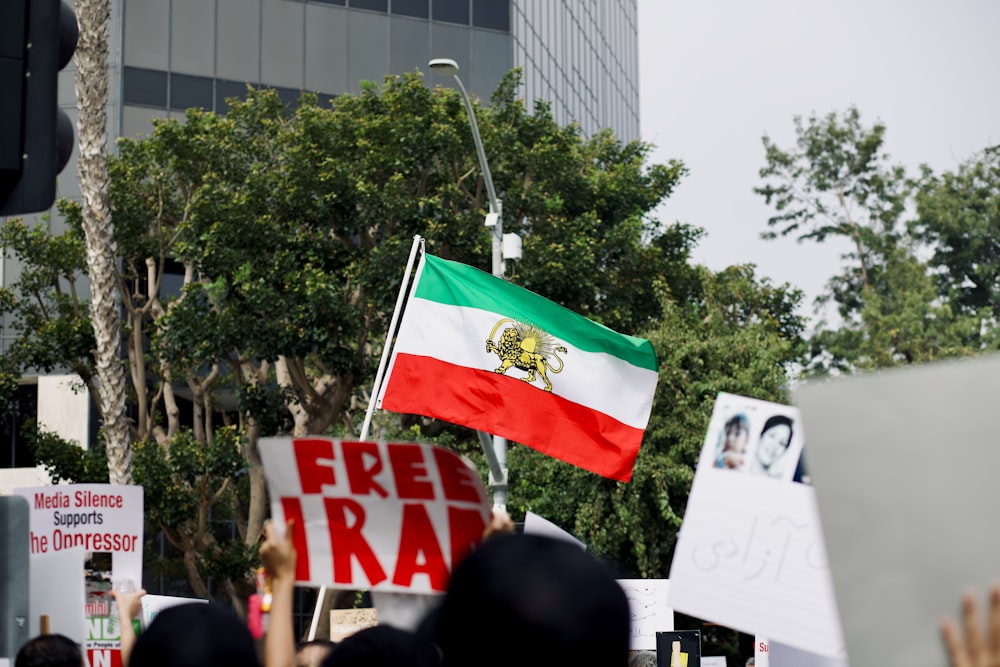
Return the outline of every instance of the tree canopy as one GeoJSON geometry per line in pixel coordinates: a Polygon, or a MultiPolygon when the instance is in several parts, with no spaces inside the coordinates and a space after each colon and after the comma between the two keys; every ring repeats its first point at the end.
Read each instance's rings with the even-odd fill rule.
{"type": "Polygon", "coordinates": [[[996,262],[991,260],[991,226],[996,224],[997,171],[995,159],[989,151],[952,174],[936,176],[925,166],[921,178],[909,178],[902,166],[893,164],[884,149],[886,126],[880,122],[865,126],[857,109],[851,108],[844,113],[793,119],[797,138],[793,148],[782,149],[764,136],[765,165],[760,171],[762,185],[755,190],[775,209],[763,238],[793,235],[800,241],[824,242],[829,237],[843,237],[853,248],[843,256],[843,271],[830,279],[819,303],[836,305],[837,322],[820,321],[804,362],[811,373],[842,372],[922,362],[974,353],[993,347],[996,299],[991,299],[996,262]],[[905,220],[916,209],[916,219],[905,220]]]}

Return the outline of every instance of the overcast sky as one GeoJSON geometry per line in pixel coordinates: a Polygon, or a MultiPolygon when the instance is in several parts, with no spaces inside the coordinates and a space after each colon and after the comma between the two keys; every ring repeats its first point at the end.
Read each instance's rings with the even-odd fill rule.
{"type": "Polygon", "coordinates": [[[1000,143],[1000,0],[638,0],[642,139],[656,145],[653,162],[681,159],[691,171],[658,213],[661,220],[688,222],[708,231],[694,259],[716,270],[735,263],[755,262],[760,273],[779,283],[789,282],[805,291],[810,302],[838,267],[840,246],[759,240],[771,211],[751,189],[759,183],[758,171],[764,164],[761,138],[766,132],[783,148],[794,143],[793,116],[842,112],[854,104],[866,126],[878,119],[887,125],[886,147],[893,160],[914,173],[922,162],[938,171],[952,169],[977,150],[1000,143]]]}

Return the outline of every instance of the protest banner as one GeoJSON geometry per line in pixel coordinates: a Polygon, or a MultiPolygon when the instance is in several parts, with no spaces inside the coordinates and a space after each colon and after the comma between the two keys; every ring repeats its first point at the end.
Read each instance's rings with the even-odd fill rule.
{"type": "Polygon", "coordinates": [[[750,634],[758,634],[814,653],[833,656],[843,655],[844,645],[813,487],[795,482],[804,440],[798,412],[795,408],[729,394],[719,394],[697,468],[671,566],[669,601],[674,610],[750,634]]]}
{"type": "Polygon", "coordinates": [[[143,489],[139,486],[100,484],[78,484],[13,489],[14,493],[27,498],[30,507],[29,522],[30,557],[33,564],[36,557],[81,549],[89,554],[111,554],[111,571],[91,572],[86,577],[86,600],[84,604],[87,627],[86,653],[91,667],[120,667],[120,629],[112,611],[108,594],[112,581],[130,582],[136,588],[141,585],[142,575],[144,505],[143,489]]]}
{"type": "Polygon", "coordinates": [[[261,439],[259,448],[271,499],[272,515],[280,527],[293,520],[292,538],[298,553],[296,579],[299,584],[416,593],[439,593],[445,591],[451,570],[481,539],[491,511],[479,473],[452,451],[426,444],[352,441],[320,437],[261,439]]]}

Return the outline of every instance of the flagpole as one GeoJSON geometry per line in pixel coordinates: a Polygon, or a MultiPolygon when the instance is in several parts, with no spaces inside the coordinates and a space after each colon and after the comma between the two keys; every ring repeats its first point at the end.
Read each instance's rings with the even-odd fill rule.
{"type": "Polygon", "coordinates": [[[360,440],[364,441],[367,437],[377,397],[383,378],[391,347],[391,341],[395,331],[405,297],[416,255],[423,242],[423,238],[415,234],[394,309],[388,330],[379,365],[374,382],[366,414],[360,434],[360,440]]]}
{"type": "MultiPolygon", "coordinates": [[[[403,278],[386,338],[379,365],[373,385],[372,391],[359,439],[364,441],[367,437],[377,397],[383,377],[391,346],[390,342],[395,331],[404,299],[417,252],[424,239],[420,236],[415,234],[405,269],[403,278]]],[[[318,623],[327,588],[324,584],[319,590],[309,631],[307,637],[310,641],[314,639],[317,631],[318,623]]]]}

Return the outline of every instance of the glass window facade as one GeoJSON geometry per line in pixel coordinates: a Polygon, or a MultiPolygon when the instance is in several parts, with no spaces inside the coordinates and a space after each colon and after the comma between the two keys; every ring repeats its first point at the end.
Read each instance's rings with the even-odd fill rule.
{"type": "Polygon", "coordinates": [[[433,19],[437,21],[441,21],[463,25],[469,25],[469,0],[433,0],[433,19]]]}
{"type": "Polygon", "coordinates": [[[622,140],[639,139],[639,118],[637,0],[603,0],[596,2],[538,2],[534,0],[514,0],[512,4],[514,52],[514,65],[524,68],[525,98],[530,107],[539,98],[550,101],[555,119],[562,124],[577,122],[588,137],[603,128],[613,128],[622,140]]]}
{"type": "MultiPolygon", "coordinates": [[[[453,85],[451,81],[428,73],[427,60],[436,57],[454,58],[461,68],[461,77],[471,94],[487,101],[502,76],[515,65],[524,69],[523,95],[530,109],[536,100],[547,100],[558,123],[577,123],[588,137],[609,126],[624,140],[639,138],[637,0],[594,0],[571,2],[543,0],[182,0],[175,11],[166,11],[159,0],[129,0],[122,35],[121,99],[124,105],[149,110],[161,109],[164,116],[193,106],[225,113],[227,97],[243,97],[247,85],[277,89],[287,104],[294,104],[301,89],[316,92],[327,102],[343,92],[358,92],[362,80],[380,82],[385,75],[422,70],[428,85],[453,85]]],[[[126,8],[124,0],[112,0],[118,13],[126,8]]]]}

